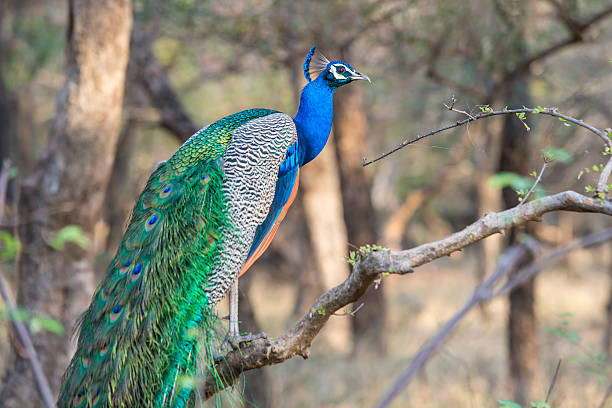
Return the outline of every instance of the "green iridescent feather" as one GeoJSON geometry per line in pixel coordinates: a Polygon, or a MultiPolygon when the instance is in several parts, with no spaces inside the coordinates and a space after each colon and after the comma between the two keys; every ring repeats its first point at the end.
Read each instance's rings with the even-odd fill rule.
{"type": "Polygon", "coordinates": [[[207,369],[197,365],[202,347],[210,351],[216,316],[206,294],[209,278],[223,248],[225,235],[231,229],[222,188],[224,177],[220,162],[235,129],[247,121],[273,113],[269,110],[256,109],[241,112],[222,119],[199,131],[151,175],[134,208],[128,227],[104,278],[95,292],[90,306],[78,322],[78,348],[66,372],[58,402],[58,407],[189,407],[194,398],[193,386],[181,380],[181,376],[194,376],[207,369]]]}

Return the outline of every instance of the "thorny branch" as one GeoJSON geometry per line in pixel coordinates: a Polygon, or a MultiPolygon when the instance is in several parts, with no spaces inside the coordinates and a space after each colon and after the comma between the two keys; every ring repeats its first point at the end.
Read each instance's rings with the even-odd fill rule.
{"type": "Polygon", "coordinates": [[[362,257],[355,265],[352,272],[344,282],[321,295],[293,327],[274,339],[257,339],[246,347],[228,353],[223,360],[217,362],[215,367],[216,375],[207,375],[202,390],[203,397],[208,399],[223,388],[233,385],[237,380],[242,372],[279,363],[296,356],[308,358],[310,345],[332,315],[345,306],[358,300],[375,280],[379,279],[381,274],[395,274],[402,275],[412,272],[414,268],[451,254],[496,233],[502,233],[512,227],[532,221],[539,221],[543,214],[554,211],[590,212],[612,215],[612,202],[590,198],[572,191],[567,191],[532,201],[499,213],[490,212],[462,230],[440,240],[422,245],[411,249],[394,252],[388,250],[376,251],[362,257]],[[220,377],[223,382],[222,386],[218,382],[220,377]]]}
{"type": "MultiPolygon", "coordinates": [[[[467,115],[467,118],[446,126],[428,132],[412,139],[408,139],[388,151],[369,161],[363,157],[362,164],[364,167],[380,160],[401,149],[422,139],[447,130],[462,126],[474,121],[481,119],[500,115],[519,114],[524,113],[541,114],[556,117],[564,121],[583,127],[601,138],[605,145],[612,151],[612,142],[609,136],[603,131],[574,117],[561,113],[555,108],[529,108],[493,110],[487,107],[484,111],[478,114],[474,115],[467,114],[467,112],[455,110],[451,104],[450,106],[444,105],[450,110],[467,115]]],[[[606,165],[600,174],[597,186],[597,193],[605,193],[607,190],[607,181],[612,171],[612,154],[606,165]]]]}

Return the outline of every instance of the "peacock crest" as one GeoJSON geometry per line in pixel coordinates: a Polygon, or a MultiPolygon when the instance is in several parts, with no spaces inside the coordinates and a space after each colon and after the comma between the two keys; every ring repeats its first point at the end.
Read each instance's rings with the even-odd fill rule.
{"type": "Polygon", "coordinates": [[[313,46],[307,55],[303,65],[304,75],[308,82],[311,82],[319,73],[324,71],[327,67],[330,62],[317,48],[316,46],[313,46]]]}

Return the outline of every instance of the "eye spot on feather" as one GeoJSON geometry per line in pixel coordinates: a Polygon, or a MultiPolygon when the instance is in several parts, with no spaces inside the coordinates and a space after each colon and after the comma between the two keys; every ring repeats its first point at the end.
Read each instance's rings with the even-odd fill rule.
{"type": "Polygon", "coordinates": [[[160,217],[161,216],[157,213],[155,213],[149,217],[146,222],[145,229],[147,231],[151,231],[157,223],[160,217]]]}
{"type": "Polygon", "coordinates": [[[105,286],[101,292],[101,294],[102,300],[106,301],[108,299],[108,295],[109,293],[107,288],[105,286]]]}
{"type": "Polygon", "coordinates": [[[170,184],[168,184],[162,191],[160,194],[160,198],[166,198],[171,194],[172,190],[172,185],[170,184]]]}
{"type": "Polygon", "coordinates": [[[209,182],[210,178],[211,177],[207,174],[203,174],[201,177],[200,183],[203,185],[207,184],[209,182]]]}
{"type": "Polygon", "coordinates": [[[143,268],[143,264],[144,263],[140,262],[136,264],[132,272],[132,278],[131,276],[132,281],[136,281],[140,276],[143,268]]]}
{"type": "Polygon", "coordinates": [[[88,367],[89,359],[87,359],[84,355],[81,359],[83,367],[83,368],[87,368],[88,367]]]}
{"type": "Polygon", "coordinates": [[[121,314],[123,307],[121,304],[118,304],[113,307],[113,308],[110,315],[110,320],[111,322],[115,322],[121,314]]]}

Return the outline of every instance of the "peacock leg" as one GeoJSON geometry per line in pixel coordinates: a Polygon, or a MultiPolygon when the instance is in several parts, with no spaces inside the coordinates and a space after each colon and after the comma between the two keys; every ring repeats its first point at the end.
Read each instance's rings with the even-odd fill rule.
{"type": "Polygon", "coordinates": [[[229,330],[228,337],[231,339],[236,339],[239,337],[239,333],[238,306],[238,298],[239,294],[238,287],[238,277],[236,277],[231,287],[229,297],[229,310],[230,314],[229,319],[229,330]]]}
{"type": "Polygon", "coordinates": [[[238,349],[240,344],[250,342],[259,339],[269,339],[267,333],[259,333],[255,334],[249,333],[244,335],[240,335],[239,329],[238,306],[238,298],[239,294],[238,287],[238,277],[237,277],[231,287],[229,294],[229,330],[227,338],[229,343],[234,349],[238,349]]]}

